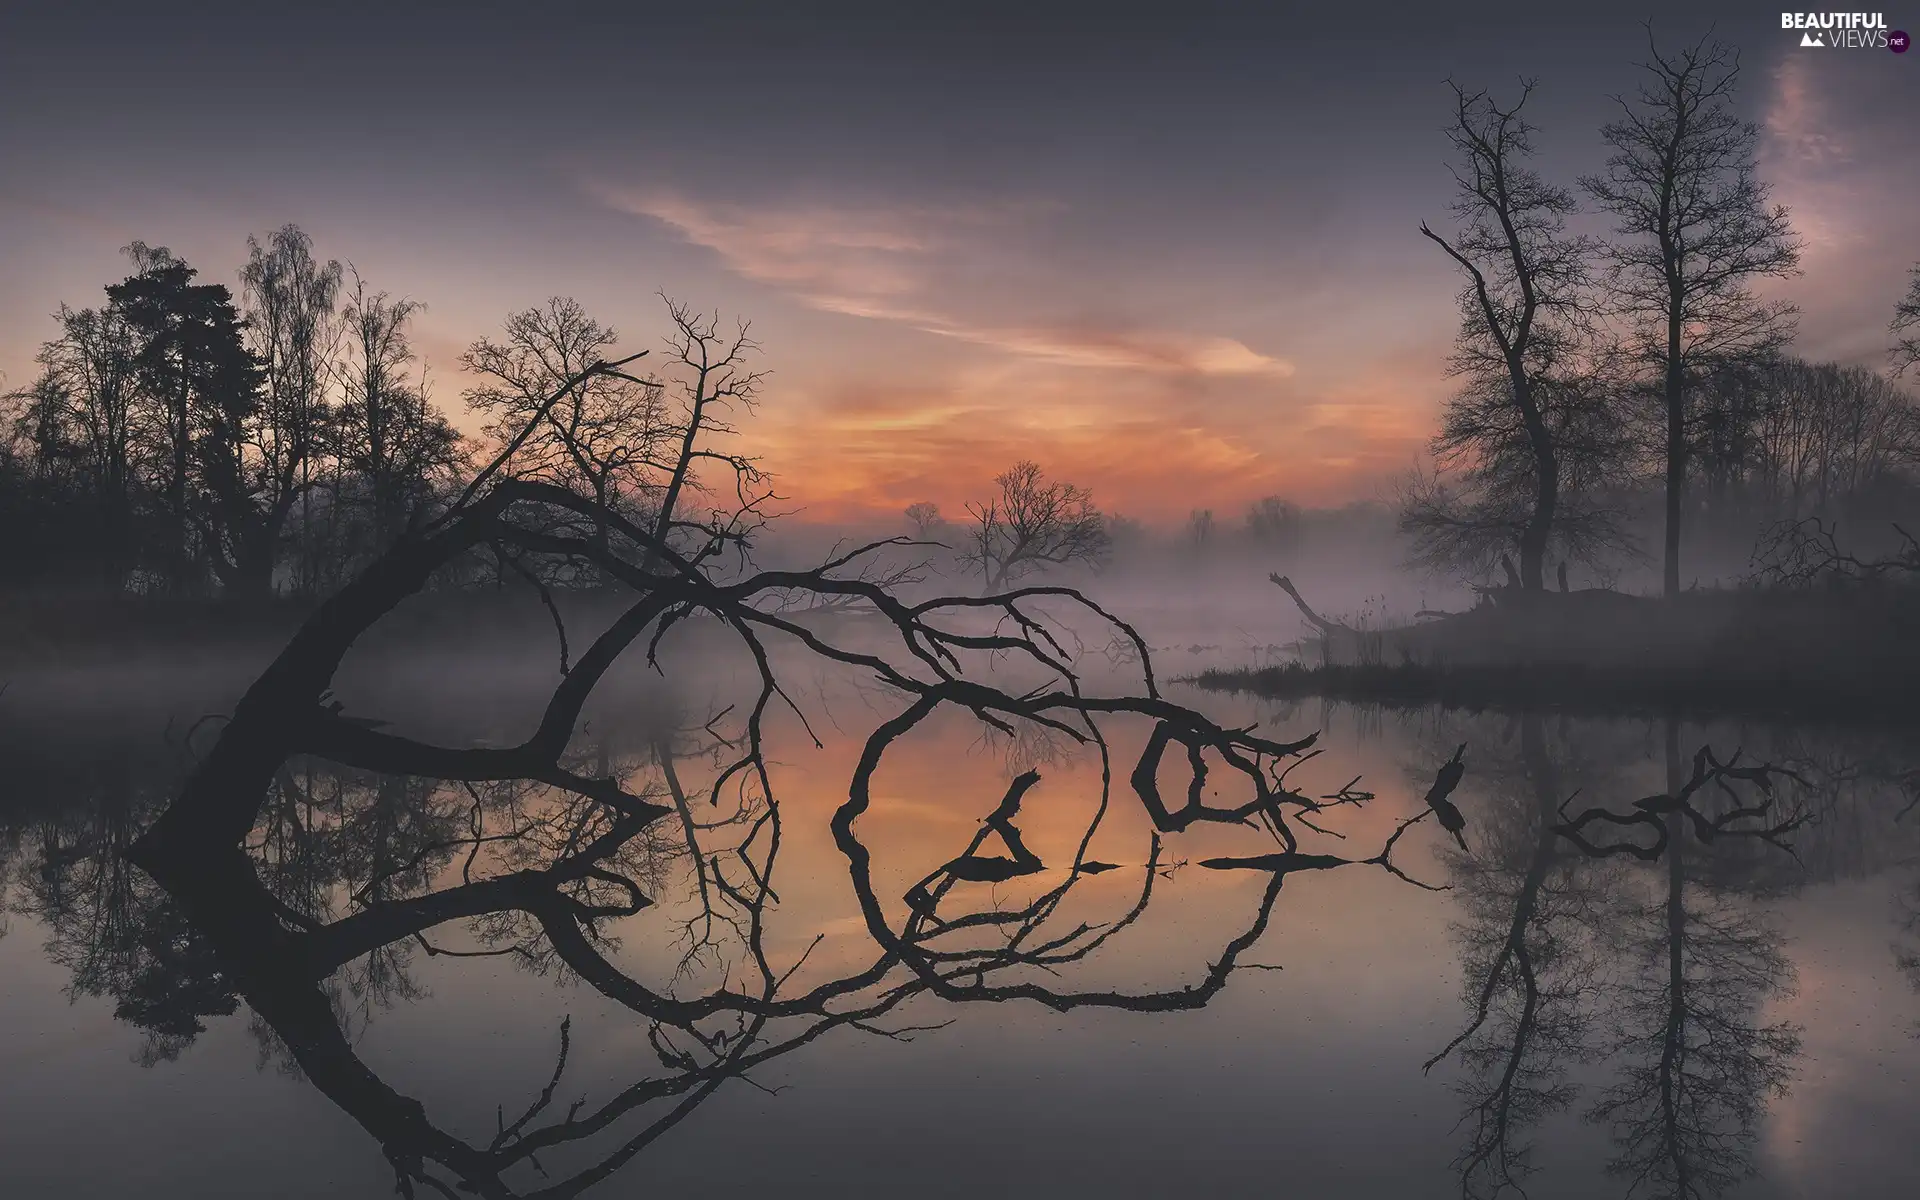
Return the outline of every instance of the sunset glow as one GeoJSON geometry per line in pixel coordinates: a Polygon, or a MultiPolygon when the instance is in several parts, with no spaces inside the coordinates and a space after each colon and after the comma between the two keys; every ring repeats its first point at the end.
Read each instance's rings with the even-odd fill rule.
{"type": "MultiPolygon", "coordinates": [[[[459,30],[419,42],[404,16],[386,47],[363,51],[331,23],[245,54],[252,23],[192,44],[133,14],[104,48],[72,17],[47,9],[30,59],[0,48],[7,109],[25,113],[59,98],[55,116],[1,130],[0,238],[9,249],[0,295],[0,372],[19,386],[58,303],[96,304],[133,238],[170,246],[214,281],[232,281],[247,236],[293,221],[377,286],[424,302],[416,329],[437,400],[466,428],[458,353],[516,308],[571,294],[641,349],[662,332],[656,291],[751,320],[772,374],[753,440],[804,520],[888,518],[918,499],[955,511],[1019,456],[1088,485],[1106,506],[1160,523],[1278,493],[1308,505],[1375,499],[1419,460],[1445,395],[1457,277],[1416,226],[1447,219],[1445,77],[1497,83],[1522,59],[1540,78],[1543,169],[1566,183],[1600,165],[1597,130],[1645,46],[1633,22],[1582,16],[1406,15],[1386,42],[1334,18],[1196,18],[1177,39],[1147,19],[1031,23],[1018,51],[967,32],[957,13],[847,36],[797,19],[744,41],[710,18],[683,17],[613,51],[618,67],[576,73],[561,49],[593,37],[587,15],[464,18],[459,30]],[[139,99],[159,86],[180,100],[166,112],[139,99]],[[293,67],[319,72],[313,84],[287,81],[293,67]]],[[[1803,308],[1799,354],[1874,364],[1907,258],[1883,249],[1911,231],[1913,64],[1888,55],[1846,60],[1799,55],[1771,15],[1740,10],[1717,26],[1745,49],[1742,104],[1765,128],[1764,172],[1807,242],[1804,276],[1784,287],[1803,308]]]]}

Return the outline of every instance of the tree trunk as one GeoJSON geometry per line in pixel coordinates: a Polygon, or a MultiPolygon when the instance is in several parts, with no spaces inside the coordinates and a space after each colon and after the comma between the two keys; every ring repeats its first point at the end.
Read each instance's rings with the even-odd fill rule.
{"type": "Polygon", "coordinates": [[[1508,368],[1516,405],[1520,410],[1535,464],[1536,492],[1534,508],[1521,537],[1519,583],[1522,590],[1545,591],[1544,563],[1557,511],[1558,487],[1558,462],[1553,440],[1539,407],[1522,355],[1524,348],[1516,348],[1508,355],[1508,368]]]}
{"type": "Polygon", "coordinates": [[[1669,314],[1667,357],[1665,375],[1665,401],[1667,413],[1667,456],[1665,478],[1665,521],[1663,571],[1663,593],[1671,598],[1680,591],[1680,547],[1683,492],[1686,468],[1685,394],[1681,355],[1681,329],[1680,316],[1677,309],[1669,314]]]}
{"type": "Polygon", "coordinates": [[[1557,509],[1557,464],[1549,444],[1544,447],[1536,447],[1536,469],[1538,481],[1535,508],[1521,537],[1519,574],[1521,587],[1526,590],[1537,591],[1545,590],[1544,563],[1557,509]]]}

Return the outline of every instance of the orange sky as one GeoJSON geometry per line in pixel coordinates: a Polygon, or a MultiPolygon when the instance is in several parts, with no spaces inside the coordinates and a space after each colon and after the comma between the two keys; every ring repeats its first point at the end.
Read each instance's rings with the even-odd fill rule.
{"type": "MultiPolygon", "coordinates": [[[[335,46],[316,28],[291,43],[244,22],[188,39],[172,25],[112,42],[48,9],[45,32],[0,46],[0,106],[43,117],[0,125],[1,373],[22,385],[57,303],[93,304],[126,267],[118,249],[136,238],[175,249],[211,280],[234,284],[247,235],[298,222],[324,255],[352,262],[373,285],[425,302],[415,333],[439,401],[461,421],[459,351],[513,310],[571,294],[636,348],[657,344],[663,322],[655,292],[752,320],[772,373],[750,436],[804,520],[888,519],[923,498],[955,514],[1018,457],[1091,488],[1104,509],[1169,524],[1204,506],[1229,519],[1265,493],[1312,505],[1378,498],[1419,459],[1444,397],[1457,277],[1417,226],[1448,221],[1445,78],[1498,85],[1520,60],[1539,73],[1540,167],[1565,184],[1604,161],[1597,131],[1645,51],[1638,21],[1599,12],[1406,14],[1387,43],[1342,21],[1211,16],[1180,39],[1116,18],[1107,26],[1036,24],[1014,40],[874,26],[857,38],[802,23],[774,38],[696,27],[637,40],[621,72],[582,71],[531,50],[579,31],[481,16],[458,40],[396,24],[390,44],[335,46]],[[326,87],[288,83],[304,54],[325,68],[326,87]]],[[[1877,363],[1909,262],[1920,173],[1910,131],[1920,61],[1802,53],[1773,21],[1729,12],[1674,15],[1675,39],[1713,27],[1744,51],[1741,104],[1763,126],[1761,170],[1807,240],[1805,274],[1787,290],[1802,306],[1801,354],[1877,363]]]]}

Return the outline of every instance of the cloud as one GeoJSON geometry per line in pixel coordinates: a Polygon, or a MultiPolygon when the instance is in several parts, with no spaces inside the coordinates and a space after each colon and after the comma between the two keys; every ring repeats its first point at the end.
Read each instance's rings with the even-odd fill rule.
{"type": "Polygon", "coordinates": [[[615,209],[663,222],[688,242],[716,251],[726,268],[746,278],[782,289],[820,309],[910,322],[918,316],[896,303],[919,290],[923,275],[918,261],[935,247],[925,231],[927,213],[811,207],[781,211],[698,203],[673,192],[656,189],[634,192],[602,188],[600,197],[615,209]]]}
{"type": "Polygon", "coordinates": [[[823,311],[895,323],[1037,363],[1068,368],[1141,371],[1202,376],[1291,376],[1292,363],[1257,352],[1236,339],[1186,332],[1039,321],[989,325],[953,315],[939,298],[955,290],[971,265],[1008,249],[993,242],[991,234],[1037,211],[1037,206],[876,208],[810,205],[783,209],[702,203],[670,190],[597,187],[597,195],[614,209],[662,222],[688,242],[714,251],[729,270],[747,279],[776,287],[823,311]]]}
{"type": "Polygon", "coordinates": [[[1848,216],[1859,208],[1852,176],[1856,161],[1851,145],[1837,132],[1842,124],[1834,120],[1812,78],[1812,55],[1789,55],[1772,74],[1773,91],[1763,119],[1762,163],[1778,199],[1791,209],[1795,227],[1812,255],[1844,248],[1862,241],[1865,236],[1848,216]]]}
{"type": "Polygon", "coordinates": [[[1293,364],[1257,353],[1235,339],[1158,331],[1038,328],[979,329],[948,324],[920,326],[927,331],[1060,366],[1123,369],[1225,376],[1260,375],[1282,378],[1295,374],[1293,364]]]}
{"type": "Polygon", "coordinates": [[[1383,481],[1404,470],[1425,437],[1425,427],[1385,396],[1354,390],[1322,404],[1302,404],[1275,388],[1252,390],[1203,384],[1198,399],[1192,381],[1164,374],[1133,375],[1120,380],[1081,371],[1049,374],[963,371],[909,383],[826,379],[794,392],[780,409],[763,409],[759,431],[769,469],[805,479],[808,520],[831,520],[900,512],[907,504],[927,499],[956,514],[1007,464],[1033,457],[1051,474],[1091,487],[1101,506],[1161,522],[1177,522],[1196,506],[1235,516],[1259,496],[1278,493],[1303,503],[1335,503],[1372,496],[1383,481]]]}

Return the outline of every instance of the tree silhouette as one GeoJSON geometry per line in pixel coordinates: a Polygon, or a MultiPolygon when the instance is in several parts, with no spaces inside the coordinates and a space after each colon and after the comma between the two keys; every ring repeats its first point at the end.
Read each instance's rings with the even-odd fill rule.
{"type": "Polygon", "coordinates": [[[1520,1193],[1532,1166],[1526,1129],[1578,1099],[1567,1064],[1605,1057],[1617,1073],[1588,1110],[1588,1119],[1608,1127],[1618,1147],[1608,1172],[1629,1180],[1629,1195],[1715,1195],[1752,1174],[1755,1126],[1765,1098],[1783,1092],[1799,1045],[1795,1028],[1756,1019],[1767,996],[1792,985],[1776,927],[1720,894],[1745,865],[1737,859],[1708,868],[1704,852],[1745,844],[1782,851],[1810,814],[1776,805],[1777,784],[1798,778],[1783,768],[1719,761],[1704,747],[1684,772],[1674,722],[1667,723],[1668,791],[1636,801],[1628,813],[1592,806],[1573,816],[1538,716],[1520,721],[1522,777],[1536,797],[1534,839],[1521,877],[1494,855],[1455,855],[1453,880],[1467,892],[1469,919],[1461,926],[1471,1016],[1465,1029],[1426,1065],[1430,1068],[1457,1050],[1470,1073],[1460,1082],[1470,1139],[1458,1159],[1464,1196],[1520,1193]],[[1605,869],[1607,861],[1621,858],[1661,864],[1657,877],[1605,869]],[[1595,839],[1600,829],[1646,831],[1652,838],[1595,839]]]}
{"type": "MultiPolygon", "coordinates": [[[[249,258],[240,273],[247,337],[262,370],[264,397],[250,451],[261,460],[254,477],[265,485],[257,501],[271,513],[290,512],[294,502],[300,507],[302,534],[294,564],[293,585],[297,591],[312,592],[320,585],[322,545],[314,535],[312,500],[316,470],[324,453],[334,415],[328,393],[343,332],[338,305],[344,274],[338,261],[316,262],[310,237],[293,224],[274,231],[265,245],[249,235],[249,258]]],[[[278,538],[282,515],[263,536],[278,538]]]]}
{"type": "Polygon", "coordinates": [[[1689,397],[1702,375],[1727,362],[1765,355],[1790,338],[1795,309],[1787,303],[1762,301],[1749,289],[1756,280],[1795,273],[1799,254],[1783,206],[1767,207],[1768,189],[1755,172],[1756,125],[1739,117],[1731,103],[1740,68],[1732,48],[1705,40],[1669,55],[1650,45],[1646,79],[1633,102],[1620,98],[1621,117],[1601,130],[1613,152],[1601,174],[1581,181],[1600,208],[1616,217],[1619,238],[1607,248],[1612,303],[1633,323],[1640,355],[1659,375],[1664,416],[1665,520],[1663,575],[1666,594],[1679,592],[1682,508],[1690,435],[1689,397]]]}
{"type": "Polygon", "coordinates": [[[937,504],[929,501],[919,501],[907,506],[903,513],[913,527],[917,537],[925,539],[934,535],[945,523],[937,504]]]}
{"type": "Polygon", "coordinates": [[[334,504],[358,524],[347,531],[343,567],[359,566],[428,516],[436,499],[453,491],[451,485],[462,466],[462,438],[428,402],[425,377],[407,377],[415,356],[408,337],[408,325],[422,307],[417,301],[370,292],[357,270],[342,315],[348,331],[341,401],[332,430],[339,475],[334,504]]]}
{"type": "Polygon", "coordinates": [[[1107,559],[1111,546],[1103,518],[1087,489],[1064,481],[1048,481],[1037,463],[1024,459],[994,478],[998,493],[987,501],[967,505],[972,521],[973,556],[986,581],[989,593],[1015,579],[1047,566],[1081,562],[1097,564],[1107,559]]]}
{"type": "Polygon", "coordinates": [[[142,451],[140,398],[135,374],[139,335],[116,308],[74,310],[63,304],[56,316],[61,328],[60,337],[43,345],[36,359],[43,372],[41,379],[21,394],[23,431],[43,469],[58,475],[70,469],[76,477],[60,482],[97,515],[97,525],[87,533],[96,541],[101,584],[109,593],[121,592],[136,561],[136,505],[137,469],[142,451]]]}
{"type": "Polygon", "coordinates": [[[1455,372],[1473,381],[1468,388],[1499,393],[1513,419],[1476,420],[1470,435],[1454,420],[1452,452],[1472,451],[1492,461],[1491,444],[1513,426],[1524,445],[1531,496],[1517,539],[1521,586],[1536,591],[1545,589],[1544,563],[1561,504],[1563,448],[1547,410],[1551,398],[1542,382],[1575,354],[1590,245],[1566,232],[1565,221],[1577,209],[1571,192],[1546,182],[1530,165],[1534,128],[1521,114],[1535,84],[1523,80],[1518,101],[1504,109],[1487,92],[1469,92],[1454,84],[1455,113],[1447,134],[1460,158],[1453,170],[1458,192],[1453,210],[1460,227],[1451,241],[1422,223],[1421,233],[1443,249],[1470,279],[1460,298],[1462,325],[1453,364],[1455,372]]]}
{"type": "Polygon", "coordinates": [[[165,249],[134,242],[128,249],[138,273],[107,289],[111,307],[136,334],[135,368],[142,392],[144,415],[156,430],[156,489],[169,530],[160,557],[164,575],[175,588],[198,590],[208,569],[237,592],[260,595],[271,587],[274,550],[295,493],[290,488],[276,492],[264,511],[256,499],[263,490],[248,452],[252,424],[260,409],[261,372],[242,340],[242,322],[224,285],[193,284],[196,272],[165,249]]]}

